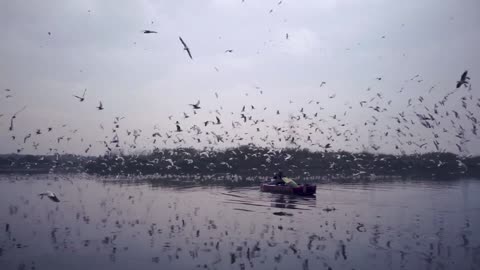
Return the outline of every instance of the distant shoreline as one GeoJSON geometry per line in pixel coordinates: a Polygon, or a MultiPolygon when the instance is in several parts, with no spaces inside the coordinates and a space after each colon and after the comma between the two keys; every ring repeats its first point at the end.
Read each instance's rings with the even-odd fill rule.
{"type": "Polygon", "coordinates": [[[233,175],[244,177],[267,178],[277,171],[282,170],[284,174],[295,178],[316,180],[329,179],[365,179],[382,177],[387,178],[408,178],[447,179],[459,177],[471,177],[480,178],[480,157],[463,157],[450,153],[435,153],[404,155],[400,156],[383,154],[336,152],[312,152],[308,150],[290,149],[273,150],[267,148],[249,147],[245,146],[221,151],[215,150],[200,150],[189,148],[167,149],[143,155],[119,155],[109,154],[97,157],[91,157],[72,155],[0,155],[0,174],[84,173],[102,176],[154,176],[161,177],[171,175],[186,176],[233,175]]]}

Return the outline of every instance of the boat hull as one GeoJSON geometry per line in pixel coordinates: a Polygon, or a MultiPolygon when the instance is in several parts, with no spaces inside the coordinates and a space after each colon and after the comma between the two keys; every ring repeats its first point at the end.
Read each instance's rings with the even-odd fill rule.
{"type": "Polygon", "coordinates": [[[284,185],[283,185],[262,184],[259,189],[263,192],[279,193],[284,194],[291,194],[305,196],[314,195],[316,192],[316,186],[314,185],[301,185],[297,187],[292,187],[284,185]]]}

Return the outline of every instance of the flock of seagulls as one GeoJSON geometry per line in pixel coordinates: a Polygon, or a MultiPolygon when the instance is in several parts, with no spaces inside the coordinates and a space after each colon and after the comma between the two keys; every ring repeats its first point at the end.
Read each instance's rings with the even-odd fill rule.
{"type": "MultiPolygon", "coordinates": [[[[361,150],[377,151],[384,147],[392,146],[404,155],[406,148],[421,152],[432,151],[445,152],[450,145],[454,145],[460,153],[468,152],[464,144],[478,138],[480,100],[472,90],[468,71],[464,71],[453,89],[439,97],[431,94],[428,98],[421,95],[412,96],[400,111],[396,111],[388,94],[380,90],[378,84],[365,90],[369,98],[345,103],[343,111],[330,114],[324,112],[329,101],[337,99],[337,93],[327,92],[325,100],[290,101],[290,108],[279,108],[263,106],[255,98],[228,111],[221,107],[208,108],[198,99],[195,103],[185,104],[185,111],[178,115],[168,115],[169,127],[153,126],[153,133],[139,129],[123,128],[123,116],[116,116],[108,127],[104,122],[99,127],[108,134],[96,142],[107,154],[118,153],[120,149],[139,150],[139,139],[147,143],[144,149],[157,150],[173,145],[179,148],[196,144],[206,147],[199,154],[201,158],[210,159],[214,154],[205,145],[213,147],[252,145],[259,142],[269,147],[266,153],[245,154],[241,148],[227,149],[234,153],[229,160],[220,160],[216,163],[211,162],[207,166],[213,173],[218,167],[231,169],[234,161],[260,158],[264,161],[252,167],[251,171],[278,167],[280,163],[274,159],[281,156],[284,162],[292,160],[294,156],[282,153],[282,147],[318,149],[327,152],[340,145],[360,144],[363,148],[347,150],[361,150]],[[347,116],[357,111],[366,114],[368,119],[360,123],[349,123],[347,116]],[[272,124],[266,114],[277,119],[285,119],[286,125],[272,124]],[[365,137],[369,142],[367,146],[361,143],[365,137]],[[368,134],[360,131],[364,126],[368,134]]],[[[171,255],[170,260],[180,259],[180,255],[195,259],[203,252],[220,251],[222,246],[236,248],[229,251],[230,265],[238,264],[241,259],[246,263],[263,263],[259,250],[279,248],[280,252],[272,259],[277,263],[287,256],[301,259],[303,269],[309,269],[309,260],[301,257],[303,252],[322,260],[317,251],[329,248],[323,243],[328,240],[336,243],[335,260],[348,261],[346,242],[354,241],[355,233],[365,233],[372,229],[371,244],[378,250],[398,251],[391,247],[391,239],[382,246],[378,242],[381,229],[355,220],[351,228],[345,230],[346,239],[336,240],[334,235],[337,230],[337,223],[327,220],[319,226],[325,237],[314,233],[302,242],[307,248],[300,249],[298,240],[291,243],[282,242],[276,235],[288,231],[296,232],[288,223],[272,226],[266,224],[260,229],[250,224],[250,234],[259,239],[251,243],[235,243],[227,231],[220,232],[214,220],[208,219],[207,224],[192,224],[200,208],[196,207],[193,215],[180,218],[178,214],[169,219],[169,238],[174,239],[175,233],[186,236],[185,243],[197,245],[195,250],[187,252],[178,247],[171,255]],[[201,234],[207,229],[219,240],[215,243],[201,234]],[[221,242],[225,238],[232,242],[221,242]]],[[[53,127],[35,128],[23,134],[15,133],[15,122],[27,106],[25,106],[11,115],[8,131],[13,142],[19,146],[17,153],[21,153],[30,141],[35,150],[41,145],[34,138],[60,132],[53,138],[57,145],[49,146],[50,153],[59,153],[58,148],[75,138],[85,145],[84,153],[88,154],[93,145],[79,137],[78,129],[70,128],[71,123],[53,127]]],[[[133,227],[143,225],[140,221],[124,220],[119,221],[121,214],[115,209],[109,209],[105,200],[100,206],[101,210],[108,210],[106,217],[96,225],[103,226],[112,221],[119,229],[127,225],[133,227]]],[[[147,165],[161,165],[181,171],[180,161],[164,157],[147,161],[147,165]]],[[[163,231],[153,222],[147,232],[153,242],[163,231]]],[[[37,195],[59,204],[60,198],[53,191],[46,191],[37,195]]],[[[120,252],[114,244],[115,237],[106,237],[101,243],[111,248],[113,254],[120,252]]],[[[183,148],[184,163],[191,164],[198,169],[197,162],[188,151],[183,148]]],[[[405,253],[402,249],[400,258],[403,263],[405,256],[418,256],[430,263],[431,258],[423,254],[405,253]]],[[[294,215],[284,210],[272,212],[277,219],[287,219],[294,215]]],[[[179,35],[179,40],[188,57],[193,60],[191,49],[179,35]]],[[[405,81],[405,85],[412,83],[422,84],[423,80],[419,74],[405,81]]],[[[87,89],[80,95],[72,95],[80,102],[85,102],[87,89]]],[[[379,84],[388,79],[382,76],[372,77],[371,81],[379,84]]],[[[125,158],[120,154],[113,154],[114,158],[121,164],[125,164],[125,158]]],[[[141,195],[129,195],[127,200],[133,204],[137,198],[141,200],[141,195]]],[[[338,156],[351,155],[353,162],[362,158],[352,153],[345,153],[338,156]]],[[[324,90],[331,86],[322,80],[318,86],[324,90]]],[[[10,89],[5,89],[5,99],[13,99],[10,89]]],[[[322,210],[326,214],[338,210],[333,207],[327,207],[322,210]]],[[[96,108],[99,112],[105,109],[100,100],[96,108]]],[[[153,30],[142,30],[143,34],[158,34],[153,30]]],[[[263,90],[256,85],[256,94],[263,95],[263,90]]],[[[84,214],[82,221],[88,224],[91,220],[84,214]]],[[[10,234],[10,225],[6,224],[5,231],[10,234]]],[[[223,53],[233,53],[235,49],[227,49],[223,53]]],[[[159,257],[153,257],[152,262],[159,262],[159,257]]],[[[397,94],[409,90],[402,87],[397,94]]],[[[176,203],[167,206],[176,210],[176,203]]],[[[220,100],[220,95],[215,91],[215,98],[220,100]]],[[[250,201],[245,201],[243,205],[252,205],[250,201]]],[[[466,166],[459,160],[458,167],[466,166]]],[[[236,204],[244,198],[235,198],[236,204]]],[[[243,208],[237,210],[245,212],[251,211],[243,208]]],[[[287,32],[284,39],[291,40],[287,32]]],[[[240,264],[240,269],[245,269],[245,264],[240,264]]],[[[0,120],[7,113],[1,112],[0,120]]],[[[173,154],[176,150],[164,150],[173,154]]],[[[433,92],[434,85],[427,92],[433,92]]],[[[55,239],[55,229],[51,234],[55,239]]],[[[419,243],[418,237],[411,235],[419,243]]],[[[234,231],[239,229],[235,223],[234,231]]],[[[170,245],[163,248],[170,250],[170,245]]],[[[364,173],[360,169],[357,174],[364,173]]],[[[105,163],[105,170],[109,169],[105,163]]]]}
{"type": "MultiPolygon", "coordinates": [[[[259,143],[275,149],[283,147],[318,149],[328,151],[333,149],[353,151],[378,151],[384,147],[392,146],[400,153],[405,153],[407,148],[411,151],[451,151],[447,147],[454,144],[460,153],[467,151],[465,144],[478,137],[478,121],[476,111],[480,106],[480,99],[474,97],[471,87],[468,71],[464,71],[457,82],[455,90],[450,91],[439,100],[434,100],[436,96],[430,95],[428,99],[423,96],[411,97],[401,111],[395,111],[393,104],[393,97],[388,98],[388,93],[382,91],[380,84],[385,81],[384,75],[371,78],[377,84],[365,90],[371,96],[367,99],[346,101],[343,111],[327,115],[325,109],[331,100],[337,100],[337,92],[327,92],[326,99],[312,99],[304,103],[290,100],[288,108],[272,108],[259,104],[259,99],[253,98],[250,104],[242,104],[240,109],[232,108],[229,112],[221,106],[213,108],[200,107],[200,100],[190,104],[191,112],[185,111],[180,116],[170,115],[167,120],[172,121],[172,128],[155,126],[152,133],[139,129],[123,129],[120,122],[125,116],[114,117],[113,124],[109,129],[104,122],[99,125],[102,130],[110,133],[96,141],[108,154],[120,148],[139,151],[139,141],[143,142],[143,151],[149,151],[149,145],[156,149],[169,146],[184,147],[196,144],[202,147],[246,145],[259,143]],[[368,119],[362,123],[353,123],[348,121],[348,116],[358,112],[368,115],[368,119]],[[459,103],[450,99],[456,95],[459,103]],[[279,121],[287,122],[283,126],[279,121]],[[273,116],[276,123],[271,122],[273,116]],[[353,148],[353,144],[360,145],[353,148]]],[[[14,134],[14,122],[25,107],[11,115],[9,129],[12,141],[18,145],[17,154],[25,150],[25,145],[30,142],[35,149],[42,146],[35,139],[48,133],[53,134],[53,127],[49,125],[47,133],[38,128],[23,134],[14,134]]],[[[94,144],[84,141],[75,128],[68,129],[71,123],[56,127],[57,136],[53,139],[59,144],[48,147],[50,153],[59,152],[60,145],[76,139],[85,144],[84,152],[88,153],[94,144]]],[[[398,93],[404,93],[409,83],[422,83],[424,79],[418,74],[407,80],[398,93]]],[[[180,35],[179,40],[183,49],[193,61],[191,49],[180,35]]],[[[87,88],[81,95],[72,94],[80,103],[86,100],[87,88]]],[[[319,87],[328,91],[330,86],[326,81],[321,81],[319,87]]],[[[155,30],[143,29],[142,34],[159,34],[155,30]]],[[[96,110],[101,111],[105,110],[104,104],[100,100],[96,110]]],[[[262,95],[264,90],[259,86],[255,86],[258,95],[262,95]]],[[[235,48],[228,48],[224,53],[233,53],[235,48]]],[[[4,90],[11,97],[11,88],[4,90]]],[[[221,96],[215,91],[215,98],[219,100],[221,96]]],[[[286,32],[285,39],[293,38],[286,32]]],[[[436,87],[431,86],[429,93],[436,87]]],[[[2,112],[0,119],[6,114],[2,112]]],[[[385,40],[386,35],[380,37],[385,40]]]]}
{"type": "MultiPolygon", "coordinates": [[[[221,107],[214,110],[212,119],[200,119],[201,125],[194,124],[185,129],[179,119],[175,120],[175,136],[169,131],[163,132],[155,131],[151,137],[155,148],[155,144],[161,141],[166,145],[168,141],[176,145],[186,145],[188,141],[199,143],[206,142],[210,145],[216,145],[227,142],[240,144],[253,143],[258,140],[274,148],[284,144],[291,147],[318,147],[324,150],[329,150],[338,141],[346,142],[361,141],[361,136],[358,131],[358,127],[348,128],[351,124],[343,119],[348,113],[321,116],[324,108],[320,106],[322,102],[318,100],[310,100],[295,113],[290,113],[287,118],[288,124],[284,126],[269,125],[265,118],[261,118],[263,112],[267,112],[269,108],[258,109],[254,104],[242,105],[238,112],[232,111],[228,114],[230,132],[222,119],[224,109],[221,107]],[[317,111],[308,112],[307,107],[317,107],[317,111]],[[247,138],[237,133],[243,130],[247,138]],[[323,144],[317,138],[328,141],[323,144]],[[191,138],[187,140],[184,133],[188,134],[191,138]],[[251,134],[252,130],[259,135],[251,134]],[[214,129],[205,130],[210,127],[214,129]]],[[[393,119],[392,123],[386,125],[386,130],[378,137],[379,141],[396,137],[395,149],[403,151],[404,146],[417,145],[420,150],[432,147],[437,151],[443,151],[440,147],[440,136],[450,134],[453,130],[457,131],[455,144],[460,153],[466,149],[462,145],[470,140],[466,138],[466,128],[457,120],[461,119],[470,121],[472,125],[471,134],[478,137],[478,123],[471,101],[475,102],[473,106],[480,109],[480,99],[474,100],[471,90],[470,79],[466,70],[457,83],[457,90],[461,86],[469,87],[460,99],[461,108],[465,110],[463,118],[457,108],[451,109],[446,104],[452,95],[460,94],[459,90],[450,91],[435,103],[427,103],[423,96],[418,96],[414,105],[414,98],[409,99],[406,108],[412,108],[414,111],[401,111],[395,115],[387,116],[386,119],[393,119]],[[417,137],[414,133],[419,128],[411,129],[419,124],[426,129],[430,129],[434,139],[430,142],[424,137],[417,137]]],[[[360,100],[358,104],[360,109],[372,110],[371,120],[364,121],[363,125],[378,133],[375,128],[380,119],[382,113],[389,113],[392,100],[385,101],[385,93],[376,92],[369,100],[360,100]]],[[[111,143],[116,148],[120,147],[120,121],[125,117],[116,117],[113,122],[113,139],[100,141],[110,153],[112,150],[111,143]]],[[[187,104],[192,108],[193,115],[183,112],[183,120],[191,121],[200,117],[197,112],[202,110],[201,103],[198,99],[195,103],[187,104]]],[[[137,148],[137,138],[143,137],[142,130],[127,131],[127,136],[134,136],[131,148],[137,148]]],[[[14,131],[14,123],[18,115],[27,107],[25,106],[11,116],[9,131],[14,131]]],[[[34,133],[37,137],[43,134],[40,128],[35,131],[24,135],[23,144],[27,143],[34,133]]],[[[73,95],[80,102],[84,102],[87,90],[85,89],[81,96],[73,95]]],[[[55,140],[59,143],[66,138],[69,142],[73,137],[62,135],[55,140]]],[[[375,150],[381,149],[379,144],[368,145],[375,150]]],[[[104,110],[104,105],[100,100],[97,110],[104,110]]],[[[328,94],[328,99],[336,99],[336,93],[328,94]]],[[[282,112],[278,109],[274,109],[275,115],[280,116],[282,112]]],[[[419,75],[415,75],[410,81],[414,80],[418,81],[419,75]]],[[[320,87],[326,86],[326,82],[322,80],[320,87]]],[[[348,105],[347,110],[353,109],[353,105],[348,105]]],[[[71,134],[77,133],[77,129],[72,129],[71,134]]],[[[47,131],[51,132],[54,127],[48,127],[47,131]]],[[[11,140],[15,141],[17,136],[13,135],[11,140]]],[[[92,145],[88,144],[86,154],[92,145]]],[[[35,149],[40,145],[35,141],[35,149]]],[[[218,100],[219,96],[216,91],[215,96],[218,100]]],[[[381,81],[381,77],[377,77],[377,81],[381,81]]],[[[367,88],[367,92],[371,92],[371,88],[367,88]]],[[[22,147],[16,152],[21,153],[22,147]]],[[[172,121],[173,116],[167,118],[172,121]]],[[[369,137],[375,136],[370,133],[369,137]]],[[[68,125],[64,124],[62,129],[68,125]]],[[[154,128],[159,130],[158,126],[154,128]]],[[[103,125],[99,126],[104,129],[103,125]]]]}

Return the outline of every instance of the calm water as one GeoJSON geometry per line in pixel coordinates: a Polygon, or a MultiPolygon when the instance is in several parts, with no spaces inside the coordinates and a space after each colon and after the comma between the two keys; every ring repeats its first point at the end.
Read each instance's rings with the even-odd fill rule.
{"type": "Polygon", "coordinates": [[[0,179],[0,269],[196,269],[390,269],[480,269],[480,180],[462,180],[446,182],[380,182],[364,184],[351,184],[333,183],[319,185],[316,198],[301,198],[259,192],[256,188],[184,187],[180,188],[162,187],[148,183],[123,183],[73,177],[36,176],[18,180],[4,177],[0,179]],[[47,190],[55,191],[62,202],[56,203],[36,195],[47,190]]]}

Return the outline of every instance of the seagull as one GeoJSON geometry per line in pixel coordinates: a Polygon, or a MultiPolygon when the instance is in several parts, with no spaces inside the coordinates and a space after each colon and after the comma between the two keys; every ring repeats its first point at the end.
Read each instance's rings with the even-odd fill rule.
{"type": "Polygon", "coordinates": [[[177,132],[181,132],[182,130],[180,126],[178,120],[176,123],[176,130],[177,132]]]}
{"type": "Polygon", "coordinates": [[[469,84],[469,82],[467,80],[471,79],[467,76],[468,71],[465,71],[461,76],[461,77],[460,81],[457,81],[456,88],[458,88],[462,86],[462,85],[466,85],[465,86],[469,84]]]}
{"type": "Polygon", "coordinates": [[[24,143],[26,143],[26,142],[31,136],[31,134],[27,134],[29,135],[26,135],[24,139],[24,143]]]}
{"type": "Polygon", "coordinates": [[[79,99],[80,102],[83,102],[85,100],[85,96],[86,92],[87,89],[85,89],[82,96],[81,97],[74,95],[73,96],[79,99]]]}
{"type": "Polygon", "coordinates": [[[218,124],[217,125],[221,124],[221,122],[219,118],[218,117],[217,115],[216,118],[217,122],[214,124],[218,124]]]}
{"type": "Polygon", "coordinates": [[[179,39],[183,45],[184,49],[185,50],[186,50],[190,58],[193,59],[189,48],[188,47],[181,37],[179,37],[179,39]]]}
{"type": "Polygon", "coordinates": [[[166,162],[170,163],[171,166],[174,166],[174,163],[172,159],[165,159],[166,162]]]}
{"type": "Polygon", "coordinates": [[[54,195],[54,193],[50,191],[46,191],[45,193],[42,193],[38,195],[40,196],[42,200],[44,196],[46,196],[51,200],[55,202],[60,202],[60,201],[56,195],[55,193],[54,195]]]}
{"type": "Polygon", "coordinates": [[[241,119],[242,117],[245,123],[247,121],[247,117],[243,114],[241,114],[241,119]]]}
{"type": "Polygon", "coordinates": [[[99,110],[103,110],[104,108],[102,103],[100,100],[99,106],[96,108],[99,110]]]}
{"type": "Polygon", "coordinates": [[[225,53],[233,53],[233,50],[231,49],[227,49],[229,50],[225,50],[225,53]]]}
{"type": "Polygon", "coordinates": [[[146,34],[155,34],[158,32],[151,30],[143,30],[143,33],[146,34]]]}
{"type": "Polygon", "coordinates": [[[13,129],[13,124],[14,120],[19,113],[26,109],[26,106],[24,106],[24,107],[15,113],[14,114],[11,118],[10,120],[10,124],[9,131],[12,131],[13,129]]]}
{"type": "Polygon", "coordinates": [[[194,108],[192,109],[198,109],[202,108],[199,106],[200,102],[199,99],[196,104],[188,104],[190,105],[194,108]]]}

